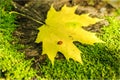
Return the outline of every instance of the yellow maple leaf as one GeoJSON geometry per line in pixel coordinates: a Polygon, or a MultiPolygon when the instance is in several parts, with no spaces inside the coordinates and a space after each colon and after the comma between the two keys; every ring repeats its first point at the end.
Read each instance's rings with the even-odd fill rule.
{"type": "Polygon", "coordinates": [[[59,51],[63,53],[67,60],[70,58],[74,59],[74,60],[79,62],[82,63],[81,54],[80,56],[81,51],[73,44],[73,41],[78,41],[82,43],[91,44],[96,43],[103,42],[102,40],[98,39],[95,35],[95,33],[93,33],[86,31],[83,28],[82,30],[82,26],[87,26],[91,24],[95,24],[97,22],[101,21],[101,19],[95,18],[93,18],[89,17],[89,14],[77,15],[74,13],[77,7],[78,6],[72,7],[66,7],[66,5],[60,10],[62,11],[56,11],[52,5],[49,11],[48,10],[47,19],[45,21],[46,24],[42,25],[39,29],[40,32],[39,32],[37,36],[36,43],[44,42],[43,43],[43,50],[42,54],[47,54],[49,58],[52,62],[53,65],[54,63],[54,59],[56,55],[57,52],[59,51]]]}

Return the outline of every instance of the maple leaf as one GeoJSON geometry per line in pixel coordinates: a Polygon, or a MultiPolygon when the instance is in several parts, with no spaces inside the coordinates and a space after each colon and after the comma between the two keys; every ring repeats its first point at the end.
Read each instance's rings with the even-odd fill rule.
{"type": "Polygon", "coordinates": [[[80,55],[81,51],[73,44],[73,41],[78,41],[82,43],[91,44],[96,43],[103,42],[102,40],[98,39],[95,35],[95,33],[93,33],[86,31],[81,27],[83,26],[87,26],[91,24],[95,24],[97,22],[101,21],[101,19],[95,18],[93,18],[89,17],[89,14],[77,15],[74,13],[77,7],[78,6],[70,7],[66,7],[66,5],[62,7],[61,11],[56,11],[52,5],[49,11],[48,10],[47,19],[45,21],[46,24],[42,25],[39,29],[39,34],[38,32],[37,38],[35,42],[38,43],[43,42],[43,49],[42,54],[47,54],[49,59],[53,62],[51,63],[54,64],[54,59],[58,51],[62,52],[68,61],[70,57],[71,58],[78,62],[82,63],[82,60],[80,55]]]}

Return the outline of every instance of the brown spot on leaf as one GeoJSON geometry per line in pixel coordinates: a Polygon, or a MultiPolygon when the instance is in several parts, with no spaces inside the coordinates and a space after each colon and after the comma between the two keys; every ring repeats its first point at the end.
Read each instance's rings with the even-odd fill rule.
{"type": "Polygon", "coordinates": [[[57,44],[60,45],[64,43],[62,41],[58,41],[57,44]]]}

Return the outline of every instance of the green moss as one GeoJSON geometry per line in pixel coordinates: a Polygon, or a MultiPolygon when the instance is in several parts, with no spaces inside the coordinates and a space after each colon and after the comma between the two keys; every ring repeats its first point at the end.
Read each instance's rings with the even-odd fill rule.
{"type": "MultiPolygon", "coordinates": [[[[10,15],[8,10],[10,10],[9,6],[10,7],[11,7],[10,4],[10,0],[0,0],[0,79],[3,78],[10,80],[14,80],[15,79],[20,80],[24,79],[25,80],[29,80],[34,77],[35,77],[36,73],[36,71],[31,68],[32,63],[30,62],[33,60],[26,60],[24,59],[25,57],[23,53],[17,52],[16,48],[14,47],[16,46],[11,44],[12,40],[14,40],[14,38],[12,36],[12,32],[15,30],[16,26],[14,23],[15,21],[15,15],[11,14],[10,15]]],[[[19,49],[21,47],[18,47],[18,44],[16,44],[19,49]]]]}

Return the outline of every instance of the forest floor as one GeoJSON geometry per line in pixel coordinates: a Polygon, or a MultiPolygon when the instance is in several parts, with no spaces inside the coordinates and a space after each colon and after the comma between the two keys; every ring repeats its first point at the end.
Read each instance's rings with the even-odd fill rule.
{"type": "MultiPolygon", "coordinates": [[[[37,36],[38,30],[38,28],[42,25],[30,19],[23,16],[20,16],[20,14],[17,18],[17,24],[20,26],[13,32],[13,36],[17,37],[19,39],[19,43],[30,47],[27,47],[22,50],[19,51],[25,52],[26,58],[33,58],[33,57],[37,58],[37,61],[39,57],[40,59],[40,63],[42,58],[44,61],[45,55],[40,55],[42,51],[41,44],[42,46],[42,43],[38,44],[35,43],[35,40],[37,36]],[[42,56],[40,57],[37,56],[42,56]]],[[[55,7],[56,10],[60,10],[64,4],[67,4],[68,6],[79,5],[77,11],[76,9],[76,14],[79,14],[90,13],[90,16],[95,17],[103,18],[103,17],[112,15],[112,13],[117,9],[115,8],[111,5],[107,3],[98,1],[91,3],[89,1],[85,1],[79,2],[79,0],[74,2],[69,2],[65,0],[62,1],[58,1],[54,3],[55,7]]],[[[18,6],[17,11],[20,11],[22,13],[30,16],[37,20],[44,21],[46,19],[47,11],[49,10],[50,6],[53,2],[52,0],[51,1],[47,0],[42,2],[40,1],[33,2],[31,1],[32,2],[26,1],[24,2],[20,1],[16,1],[17,3],[16,5],[18,6]],[[39,15],[42,17],[41,20],[38,18],[38,14],[33,11],[35,9],[38,13],[39,11],[39,15]],[[24,7],[26,9],[30,10],[28,11],[24,11],[24,8],[22,12],[20,9],[24,7]],[[30,6],[25,7],[25,4],[27,4],[30,6]],[[39,5],[36,4],[40,3],[39,5]],[[35,6],[37,5],[37,7],[35,6]],[[32,8],[34,9],[31,9],[32,8]]],[[[83,28],[89,31],[94,32],[99,32],[101,31],[101,27],[106,26],[109,24],[108,21],[104,20],[105,21],[102,21],[93,25],[91,25],[87,27],[83,28]]]]}
{"type": "MultiPolygon", "coordinates": [[[[67,61],[61,53],[57,54],[54,66],[53,68],[50,61],[47,57],[47,55],[41,55],[42,49],[42,43],[38,44],[34,42],[37,36],[38,30],[36,29],[42,25],[24,16],[17,15],[16,18],[12,17],[8,18],[10,15],[3,11],[2,13],[4,17],[0,19],[4,22],[0,27],[1,42],[0,53],[1,60],[0,69],[0,76],[1,78],[16,79],[34,79],[39,76],[40,79],[92,79],[120,79],[120,75],[119,74],[120,70],[119,66],[120,52],[120,22],[119,23],[120,17],[120,9],[113,5],[106,2],[101,1],[91,2],[87,2],[85,1],[79,2],[79,0],[76,0],[72,2],[65,1],[63,0],[62,2],[58,1],[59,2],[54,2],[54,8],[58,11],[61,9],[64,4],[66,4],[69,6],[79,5],[76,11],[76,14],[81,15],[79,14],[90,13],[90,16],[95,17],[102,18],[106,19],[103,21],[89,26],[85,28],[83,27],[85,29],[89,31],[95,32],[97,33],[99,38],[100,38],[106,42],[105,44],[96,44],[93,46],[89,45],[85,45],[76,42],[75,45],[80,49],[81,49],[84,54],[82,54],[82,58],[84,63],[84,65],[82,65],[70,59],[70,61],[67,61]],[[22,64],[18,63],[21,67],[17,65],[18,66],[16,66],[17,62],[13,61],[13,63],[15,62],[16,64],[12,65],[12,61],[13,59],[18,61],[19,63],[19,60],[16,55],[20,55],[19,54],[24,56],[21,56],[20,61],[22,64]],[[15,67],[19,67],[20,70],[28,68],[30,69],[26,72],[23,70],[23,72],[18,71],[18,73],[15,73],[15,67]],[[5,61],[10,59],[8,58],[4,58],[5,55],[9,55],[10,57],[14,52],[15,51],[14,57],[11,58],[9,62],[9,63],[5,61]],[[7,23],[5,21],[7,17],[9,23],[14,18],[13,22],[3,26],[3,25],[7,23]],[[9,29],[10,24],[14,24],[16,25],[12,25],[17,27],[11,27],[14,29],[12,30],[6,30],[9,29]],[[4,52],[9,49],[13,49],[14,47],[14,50],[10,50],[4,54],[3,50],[4,52]],[[8,63],[10,68],[6,68],[8,63]],[[7,45],[9,43],[10,47],[6,47],[7,45]],[[13,38],[15,39],[9,40],[9,39],[13,38]],[[9,42],[8,43],[3,43],[6,42],[4,41],[9,42]],[[8,40],[7,41],[6,40],[6,36],[8,40]],[[19,76],[19,75],[23,75],[24,76],[19,76]],[[5,29],[5,33],[4,31],[3,29],[5,29]],[[9,53],[9,52],[13,52],[13,53],[9,53]],[[28,63],[28,65],[25,64],[28,63]],[[8,32],[11,31],[10,33],[8,32]],[[10,36],[7,35],[9,34],[10,36]],[[5,35],[4,37],[2,36],[5,35]],[[14,72],[9,72],[12,71],[14,72]],[[28,73],[30,72],[31,74],[28,73]]],[[[53,1],[48,0],[42,1],[42,3],[39,2],[42,0],[34,2],[27,0],[29,1],[17,1],[15,0],[16,9],[12,8],[13,10],[17,11],[26,15],[28,15],[39,21],[43,21],[44,22],[46,18],[47,12],[49,10],[50,6],[53,2],[53,1]],[[35,9],[38,13],[34,12],[35,9]]],[[[9,7],[7,2],[2,8],[1,6],[1,11],[2,11],[5,6],[7,5],[6,9],[10,8],[9,7]]]]}

